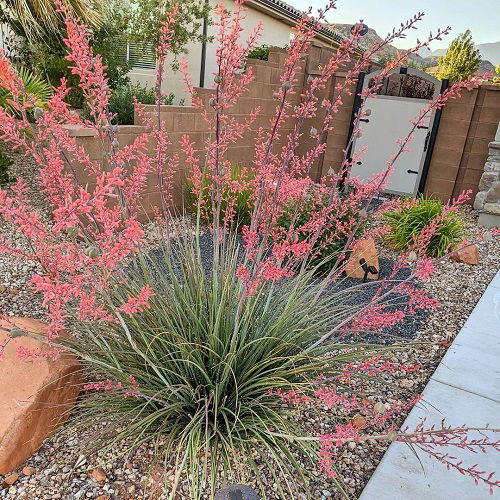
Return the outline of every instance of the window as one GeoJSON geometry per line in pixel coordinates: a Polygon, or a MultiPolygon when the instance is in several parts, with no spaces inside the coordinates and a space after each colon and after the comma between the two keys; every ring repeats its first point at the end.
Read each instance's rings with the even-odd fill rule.
{"type": "Polygon", "coordinates": [[[118,45],[118,49],[121,53],[123,58],[131,65],[133,69],[149,69],[153,70],[156,69],[156,51],[152,48],[145,48],[133,42],[125,42],[118,45]]]}

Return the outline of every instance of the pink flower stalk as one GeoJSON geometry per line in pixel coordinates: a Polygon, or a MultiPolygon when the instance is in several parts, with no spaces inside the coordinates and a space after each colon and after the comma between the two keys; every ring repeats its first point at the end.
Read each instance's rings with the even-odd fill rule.
{"type": "MultiPolygon", "coordinates": [[[[82,121],[77,114],[73,114],[64,100],[69,90],[63,80],[50,99],[46,110],[39,114],[35,128],[28,121],[25,107],[19,106],[20,117],[9,116],[4,108],[0,108],[0,138],[31,155],[40,166],[38,182],[52,209],[52,220],[46,222],[28,205],[26,184],[20,178],[12,188],[12,195],[5,189],[0,189],[0,213],[4,220],[13,224],[29,244],[30,251],[24,250],[4,239],[0,242],[1,250],[38,263],[42,272],[33,274],[31,282],[36,292],[41,293],[50,319],[47,335],[49,340],[57,338],[64,328],[68,315],[68,304],[76,305],[76,314],[80,320],[117,321],[114,311],[110,309],[105,298],[106,291],[122,272],[123,260],[137,252],[143,237],[143,231],[137,219],[139,195],[143,193],[147,174],[152,166],[146,151],[147,135],[137,139],[134,144],[117,152],[115,145],[116,136],[107,107],[109,89],[100,56],[94,56],[89,46],[86,27],[77,22],[63,5],[58,5],[66,20],[68,35],[65,41],[70,51],[67,59],[74,64],[73,72],[80,77],[81,87],[94,120],[82,121]],[[93,128],[97,136],[110,146],[102,163],[91,160],[85,151],[69,133],[66,124],[93,128]],[[76,164],[82,165],[86,174],[95,185],[92,189],[80,179],[76,164]],[[136,166],[131,169],[125,168],[128,161],[136,166]]],[[[1,84],[8,87],[12,94],[14,102],[30,102],[21,80],[17,78],[4,57],[0,54],[1,84]]],[[[121,309],[127,314],[142,310],[146,305],[151,291],[147,287],[136,297],[128,297],[121,309]]]]}
{"type": "MultiPolygon", "coordinates": [[[[420,396],[406,403],[396,401],[391,404],[384,404],[373,399],[360,398],[348,392],[341,385],[337,386],[328,385],[326,380],[320,380],[321,387],[315,391],[313,397],[296,391],[284,392],[278,389],[270,394],[279,397],[282,402],[294,406],[308,406],[319,404],[331,409],[333,414],[350,420],[345,424],[335,424],[334,431],[309,439],[318,441],[320,446],[320,469],[330,478],[335,477],[336,458],[342,447],[351,442],[363,442],[369,440],[375,440],[406,443],[426,453],[444,465],[447,470],[455,470],[472,478],[476,485],[482,484],[486,486],[491,496],[495,488],[500,487],[500,481],[494,479],[494,473],[481,470],[475,465],[467,466],[453,455],[453,450],[462,449],[472,453],[500,452],[500,440],[493,439],[493,434],[500,432],[500,429],[490,428],[459,427],[453,428],[443,420],[440,426],[433,425],[429,427],[425,427],[425,418],[413,430],[407,426],[399,431],[395,429],[392,423],[397,415],[410,409],[419,402],[420,396]]],[[[388,368],[387,372],[392,373],[396,367],[386,364],[377,367],[371,364],[378,362],[378,357],[365,363],[352,364],[347,377],[359,375],[374,376],[388,368]]],[[[406,367],[411,371],[417,367],[406,367]]],[[[341,376],[337,379],[341,384],[341,376]]]]}

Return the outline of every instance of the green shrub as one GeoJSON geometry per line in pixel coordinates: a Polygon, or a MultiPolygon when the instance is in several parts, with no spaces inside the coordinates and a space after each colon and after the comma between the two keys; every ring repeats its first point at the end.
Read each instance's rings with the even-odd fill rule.
{"type": "MultiPolygon", "coordinates": [[[[329,229],[325,229],[317,240],[312,249],[313,257],[310,262],[310,266],[318,266],[319,273],[326,273],[334,266],[346,244],[348,239],[349,233],[353,226],[349,221],[353,219],[359,222],[359,211],[349,210],[342,209],[342,213],[331,211],[328,215],[326,223],[329,229]],[[338,225],[348,228],[345,232],[337,230],[338,225]]],[[[299,228],[309,223],[312,219],[317,218],[317,214],[325,207],[326,200],[311,197],[308,201],[301,203],[295,219],[295,227],[299,228]]],[[[289,228],[295,214],[296,204],[292,203],[278,220],[277,225],[285,231],[289,228]]],[[[354,237],[356,238],[360,237],[364,230],[364,224],[360,223],[356,229],[354,237]]],[[[299,237],[299,241],[303,241],[311,235],[309,230],[301,237],[299,237]]]]}
{"type": "MultiPolygon", "coordinates": [[[[438,217],[443,215],[443,207],[440,200],[422,198],[418,199],[418,203],[407,206],[400,209],[383,213],[384,217],[387,219],[390,231],[386,238],[389,244],[393,249],[401,251],[406,250],[411,243],[421,234],[422,230],[438,217]]],[[[439,229],[431,239],[426,251],[429,256],[440,257],[444,255],[452,248],[464,238],[464,224],[455,212],[447,212],[439,223],[439,229]]]]}
{"type": "Polygon", "coordinates": [[[441,79],[448,79],[453,82],[467,79],[469,76],[474,75],[477,71],[481,62],[481,55],[480,51],[473,42],[470,30],[467,30],[452,41],[445,54],[439,58],[436,73],[436,78],[441,79]]]}
{"type": "Polygon", "coordinates": [[[97,449],[107,452],[125,438],[132,448],[152,439],[167,471],[173,469],[177,480],[189,480],[189,499],[205,498],[201,493],[217,489],[216,478],[237,482],[242,470],[255,472],[257,482],[261,477],[258,467],[265,463],[275,476],[280,498],[295,498],[294,493],[284,493],[297,481],[302,481],[307,489],[307,469],[301,462],[316,454],[318,444],[305,440],[295,440],[285,436],[303,436],[306,432],[297,421],[296,410],[282,404],[273,392],[306,389],[319,374],[336,374],[344,364],[374,354],[371,347],[346,350],[344,344],[329,343],[313,348],[313,342],[344,318],[351,311],[343,306],[342,293],[327,289],[319,295],[312,273],[281,282],[278,294],[272,285],[240,302],[242,282],[237,279],[239,245],[234,237],[229,240],[222,259],[216,269],[208,272],[196,249],[199,244],[196,236],[187,236],[174,244],[164,241],[164,247],[155,254],[140,254],[129,272],[129,279],[120,281],[107,299],[110,303],[121,303],[125,296],[136,296],[143,285],[152,285],[155,291],[148,310],[131,316],[120,316],[120,322],[73,322],[74,331],[78,331],[78,340],[64,340],[93,370],[91,381],[111,380],[114,385],[105,391],[86,391],[80,404],[80,426],[98,425],[87,452],[97,449]]]}
{"type": "Polygon", "coordinates": [[[255,47],[251,50],[250,50],[247,57],[250,58],[268,61],[269,53],[270,46],[266,45],[262,45],[260,46],[255,47]]]}
{"type": "Polygon", "coordinates": [[[65,99],[70,105],[76,108],[83,108],[83,97],[81,88],[78,86],[79,82],[79,78],[71,72],[70,65],[66,58],[67,54],[60,40],[51,39],[44,42],[30,43],[27,49],[26,59],[30,60],[33,66],[39,74],[43,74],[53,87],[59,86],[62,78],[66,78],[68,87],[71,89],[68,93],[65,99]]]}
{"type": "MultiPolygon", "coordinates": [[[[115,123],[124,125],[125,124],[134,124],[134,97],[142,104],[155,104],[155,93],[154,89],[143,87],[137,84],[138,85],[130,85],[120,88],[113,92],[109,104],[109,108],[112,113],[116,113],[115,123]]],[[[171,105],[175,95],[171,93],[163,99],[163,104],[171,105]]]]}
{"type": "MultiPolygon", "coordinates": [[[[227,189],[223,195],[223,199],[221,212],[221,216],[224,217],[225,212],[230,202],[236,214],[235,219],[235,226],[239,228],[250,223],[250,218],[253,207],[253,188],[248,188],[239,192],[234,192],[227,189]]],[[[202,182],[202,198],[201,202],[204,208],[204,213],[206,221],[213,223],[213,217],[211,209],[210,182],[206,176],[202,182]]],[[[242,180],[246,183],[254,178],[251,171],[238,164],[232,164],[231,169],[231,178],[234,182],[242,180]]],[[[188,181],[185,188],[187,207],[190,212],[196,212],[198,202],[198,198],[193,191],[193,183],[188,181]]]]}
{"type": "Polygon", "coordinates": [[[0,185],[8,184],[11,180],[9,174],[9,169],[13,162],[11,158],[7,154],[0,150],[0,185]]]}
{"type": "MultiPolygon", "coordinates": [[[[138,84],[134,85],[130,84],[112,91],[109,102],[109,111],[117,116],[113,119],[113,124],[124,125],[130,125],[134,124],[134,96],[141,104],[155,104],[155,93],[154,89],[142,86],[138,84]]],[[[163,104],[171,105],[175,95],[171,93],[163,99],[163,104]]],[[[89,115],[87,111],[85,115],[88,119],[89,115]]]]}
{"type": "MultiPolygon", "coordinates": [[[[110,0],[107,4],[104,17],[101,22],[89,28],[89,41],[94,53],[100,55],[105,65],[108,84],[112,90],[128,84],[130,80],[128,74],[132,68],[126,57],[126,45],[131,13],[130,7],[125,3],[120,1],[110,0]]],[[[60,85],[61,78],[65,77],[70,91],[65,99],[70,105],[76,108],[83,108],[83,97],[82,90],[79,86],[80,80],[72,71],[73,63],[66,60],[67,48],[63,41],[63,32],[46,36],[42,40],[24,41],[25,63],[29,60],[30,64],[55,87],[60,85]]]]}

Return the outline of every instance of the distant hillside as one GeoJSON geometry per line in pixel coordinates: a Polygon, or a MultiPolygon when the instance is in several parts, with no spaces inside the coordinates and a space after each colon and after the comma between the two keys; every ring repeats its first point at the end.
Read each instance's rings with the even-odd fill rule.
{"type": "MultiPolygon", "coordinates": [[[[482,60],[479,69],[479,73],[494,71],[496,64],[500,63],[500,42],[477,45],[481,53],[482,60]]],[[[410,60],[423,66],[434,67],[438,65],[438,58],[446,53],[446,49],[437,49],[433,51],[422,49],[419,54],[410,56],[410,60]]],[[[374,29],[369,26],[368,33],[361,38],[360,43],[361,47],[368,48],[382,39],[374,29]]],[[[349,36],[352,24],[334,24],[330,26],[336,31],[345,36],[349,36]]],[[[392,45],[387,45],[382,52],[382,56],[391,56],[395,55],[398,49],[392,45]]]]}
{"type": "MultiPolygon", "coordinates": [[[[484,61],[488,61],[492,64],[495,65],[500,63],[500,40],[499,42],[482,44],[478,44],[477,47],[480,51],[481,57],[484,61]]],[[[430,52],[428,56],[438,57],[442,56],[446,53],[446,49],[437,49],[430,52]]]]}
{"type": "MultiPolygon", "coordinates": [[[[373,28],[369,27],[368,33],[361,38],[360,43],[361,47],[366,49],[372,46],[376,43],[382,40],[382,39],[373,28]]],[[[331,24],[332,29],[338,32],[344,36],[349,36],[353,24],[331,24]]],[[[395,55],[398,50],[399,49],[392,45],[387,45],[381,53],[384,56],[389,56],[395,55]]],[[[424,63],[424,59],[418,55],[414,55],[410,56],[410,59],[420,63],[424,63]]]]}
{"type": "Polygon", "coordinates": [[[478,69],[478,73],[481,74],[488,72],[494,73],[495,69],[495,65],[493,65],[490,61],[484,60],[482,60],[480,64],[478,69]]]}
{"type": "Polygon", "coordinates": [[[489,61],[495,65],[500,63],[500,40],[499,42],[491,43],[479,44],[478,47],[480,50],[482,59],[489,61]]]}

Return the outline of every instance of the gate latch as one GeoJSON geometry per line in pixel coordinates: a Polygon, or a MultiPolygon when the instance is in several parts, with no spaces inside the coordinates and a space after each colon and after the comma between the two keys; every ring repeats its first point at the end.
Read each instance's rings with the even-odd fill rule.
{"type": "Polygon", "coordinates": [[[430,131],[428,131],[426,136],[424,146],[424,150],[422,151],[426,152],[428,147],[430,136],[430,131]]]}

